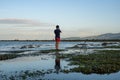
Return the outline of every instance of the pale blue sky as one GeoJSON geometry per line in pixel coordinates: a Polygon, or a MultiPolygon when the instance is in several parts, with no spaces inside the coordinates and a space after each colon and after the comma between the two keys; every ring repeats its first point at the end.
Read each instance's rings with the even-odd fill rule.
{"type": "Polygon", "coordinates": [[[120,0],[0,0],[0,39],[13,39],[17,38],[20,39],[53,39],[54,37],[53,30],[55,29],[55,25],[58,24],[59,24],[62,30],[62,37],[80,37],[97,35],[107,33],[116,33],[120,32],[120,0]]]}

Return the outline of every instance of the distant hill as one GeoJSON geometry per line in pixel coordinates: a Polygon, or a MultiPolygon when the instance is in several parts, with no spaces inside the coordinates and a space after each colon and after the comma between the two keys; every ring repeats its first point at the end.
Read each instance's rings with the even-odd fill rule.
{"type": "Polygon", "coordinates": [[[95,39],[113,39],[111,40],[116,39],[120,39],[120,33],[105,33],[107,34],[103,34],[96,36],[91,36],[82,38],[78,37],[74,37],[64,38],[61,40],[79,40],[90,39],[88,40],[95,39]]]}
{"type": "Polygon", "coordinates": [[[62,38],[62,40],[79,40],[83,38],[78,37],[69,37],[67,38],[62,38]]]}

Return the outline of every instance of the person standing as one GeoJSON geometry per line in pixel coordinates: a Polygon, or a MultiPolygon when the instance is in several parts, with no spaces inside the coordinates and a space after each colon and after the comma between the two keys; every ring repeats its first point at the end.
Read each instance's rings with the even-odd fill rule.
{"type": "Polygon", "coordinates": [[[61,29],[60,31],[59,25],[56,25],[56,29],[54,30],[55,38],[55,43],[56,41],[55,45],[57,51],[59,49],[60,37],[61,29]]]}

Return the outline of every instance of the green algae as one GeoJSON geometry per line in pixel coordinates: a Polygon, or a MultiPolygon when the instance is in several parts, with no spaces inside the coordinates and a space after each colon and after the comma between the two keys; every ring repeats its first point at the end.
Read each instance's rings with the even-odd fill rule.
{"type": "Polygon", "coordinates": [[[70,72],[81,72],[85,74],[97,73],[98,74],[107,74],[120,71],[120,50],[101,50],[103,51],[98,51],[92,54],[84,55],[79,55],[70,57],[70,65],[77,65],[80,67],[76,67],[72,69],[70,69],[70,72]]]}
{"type": "Polygon", "coordinates": [[[13,53],[15,54],[1,54],[0,56],[0,60],[4,60],[16,58],[20,55],[13,53]]]}
{"type": "Polygon", "coordinates": [[[39,52],[44,53],[50,53],[55,52],[66,51],[63,49],[57,49],[59,50],[53,49],[49,49],[51,50],[42,50],[39,52]]]}
{"type": "Polygon", "coordinates": [[[0,60],[4,60],[13,59],[18,57],[29,56],[37,56],[43,54],[53,53],[62,51],[66,51],[63,49],[58,49],[60,50],[53,49],[49,49],[51,50],[41,50],[35,53],[30,54],[32,53],[24,54],[21,53],[26,51],[7,51],[7,53],[5,54],[0,54],[0,60]],[[22,54],[19,54],[20,53],[22,54]]]}

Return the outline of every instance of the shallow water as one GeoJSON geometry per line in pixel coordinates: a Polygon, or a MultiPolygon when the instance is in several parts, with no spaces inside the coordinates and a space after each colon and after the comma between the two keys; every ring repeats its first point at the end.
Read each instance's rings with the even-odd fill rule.
{"type": "MultiPolygon", "coordinates": [[[[58,55],[57,56],[54,52],[52,53],[47,54],[43,54],[36,56],[25,56],[12,59],[0,61],[0,80],[9,80],[12,75],[17,80],[23,80],[24,77],[19,76],[25,74],[26,76],[25,72],[34,72],[36,75],[25,78],[25,80],[37,80],[39,79],[52,80],[56,79],[54,80],[118,80],[120,79],[119,74],[120,76],[120,72],[108,74],[101,75],[99,74],[88,74],[88,75],[80,73],[71,72],[69,73],[61,72],[61,70],[67,70],[71,68],[75,67],[77,66],[73,66],[67,65],[70,63],[64,59],[59,59],[60,61],[60,68],[58,69],[55,68],[55,61],[58,55]],[[40,74],[36,74],[37,71],[41,72],[45,73],[41,75],[40,74]]],[[[19,41],[10,42],[0,41],[0,54],[5,54],[10,52],[8,51],[14,51],[23,50],[26,52],[22,52],[18,54],[23,54],[36,53],[40,50],[45,50],[54,49],[54,42],[17,42],[19,41]],[[38,47],[32,48],[28,48],[20,49],[22,46],[27,45],[32,45],[30,44],[35,45],[39,45],[38,47]],[[4,51],[6,52],[1,52],[4,51]],[[31,51],[28,51],[29,50],[31,51]]],[[[81,49],[83,50],[77,49],[68,49],[67,51],[63,51],[58,53],[59,54],[85,54],[92,53],[92,51],[97,50],[101,50],[101,49],[86,49],[88,50],[81,49]]],[[[61,42],[60,47],[62,49],[66,49],[66,47],[71,47],[78,44],[82,43],[84,42],[61,42]]],[[[102,42],[89,42],[89,44],[99,44],[102,42]]],[[[119,48],[117,49],[112,48],[114,50],[120,50],[119,48]]],[[[108,50],[111,50],[111,48],[105,48],[108,50]]],[[[29,75],[31,74],[27,74],[29,75]]]]}
{"type": "MultiPolygon", "coordinates": [[[[55,42],[47,42],[33,41],[34,42],[30,41],[31,42],[23,41],[0,41],[0,51],[23,51],[32,50],[30,51],[35,50],[33,51],[37,50],[41,50],[54,49],[55,47],[55,42]]],[[[85,42],[87,43],[83,42],[61,42],[60,45],[60,49],[64,49],[68,47],[73,47],[75,45],[83,44],[87,44],[87,48],[90,49],[88,48],[93,49],[95,49],[93,48],[98,49],[102,49],[100,48],[104,46],[100,45],[104,42],[85,42]]],[[[120,43],[119,42],[115,42],[117,43],[117,45],[120,45],[120,43]]],[[[111,44],[108,46],[112,45],[116,45],[116,44],[111,44]]]]}
{"type": "Polygon", "coordinates": [[[50,74],[45,77],[46,78],[52,80],[54,79],[59,80],[119,80],[120,78],[119,76],[120,72],[117,73],[108,75],[99,75],[97,74],[85,75],[81,73],[73,73],[63,74],[65,73],[57,74],[50,74]]]}
{"type": "MultiPolygon", "coordinates": [[[[55,68],[55,63],[56,55],[41,55],[39,56],[35,56],[21,57],[9,60],[1,61],[0,62],[0,75],[4,75],[2,74],[9,76],[14,75],[18,75],[16,74],[17,72],[19,76],[20,75],[22,74],[20,73],[28,70],[29,71],[47,71],[52,70],[53,72],[49,74],[45,74],[45,75],[41,77],[42,76],[33,77],[30,79],[31,78],[26,78],[26,80],[42,79],[49,80],[47,79],[51,80],[55,79],[56,80],[79,80],[77,79],[82,80],[94,80],[92,79],[97,80],[119,80],[120,78],[120,72],[108,74],[101,75],[97,74],[90,74],[88,75],[80,73],[74,73],[76,72],[70,73],[65,73],[61,72],[57,73],[52,73],[57,70],[55,68]]],[[[69,69],[73,67],[76,67],[74,66],[68,66],[68,63],[70,63],[62,59],[60,61],[61,69],[69,69]]],[[[0,80],[4,79],[0,77],[0,80]]]]}
{"type": "MultiPolygon", "coordinates": [[[[35,56],[21,57],[9,60],[1,61],[0,62],[0,71],[9,72],[17,71],[26,70],[41,70],[46,69],[44,70],[50,69],[54,69],[55,61],[55,55],[41,55],[39,56],[35,56]]],[[[63,60],[61,60],[62,67],[67,66],[68,62],[67,62],[63,60]]]]}
{"type": "MultiPolygon", "coordinates": [[[[15,51],[22,50],[20,51],[29,50],[41,50],[54,49],[55,48],[54,44],[55,46],[55,42],[44,42],[34,41],[36,42],[32,41],[34,42],[20,41],[22,42],[16,41],[0,41],[0,51],[15,51]],[[28,45],[37,46],[39,47],[27,48],[22,48],[21,50],[21,47],[26,46],[30,46],[28,45]]],[[[61,42],[60,47],[62,49],[67,48],[65,47],[70,47],[80,42],[61,42]]]]}

